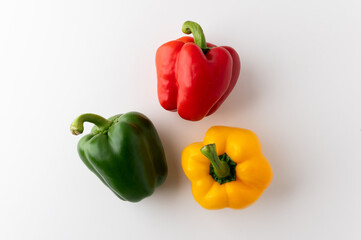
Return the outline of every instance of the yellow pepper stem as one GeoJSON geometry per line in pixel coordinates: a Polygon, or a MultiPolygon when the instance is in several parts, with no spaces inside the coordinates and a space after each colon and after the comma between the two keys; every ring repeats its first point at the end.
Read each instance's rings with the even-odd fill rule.
{"type": "Polygon", "coordinates": [[[200,149],[201,153],[207,157],[210,161],[214,169],[214,173],[216,174],[218,178],[224,178],[230,176],[230,168],[226,161],[221,161],[217,155],[216,149],[216,145],[213,143],[214,144],[209,144],[204,146],[200,149]]]}

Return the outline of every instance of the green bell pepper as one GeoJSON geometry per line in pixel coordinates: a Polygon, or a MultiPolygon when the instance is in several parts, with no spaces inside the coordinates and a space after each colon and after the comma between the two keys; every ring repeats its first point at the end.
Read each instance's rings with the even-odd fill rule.
{"type": "Polygon", "coordinates": [[[160,186],[165,180],[167,176],[167,165],[162,144],[155,128],[151,121],[141,113],[133,112],[116,115],[108,119],[102,117],[94,114],[84,114],[75,119],[71,125],[71,132],[75,135],[81,134],[84,128],[82,123],[89,122],[96,124],[91,132],[80,139],[78,143],[78,152],[81,159],[90,170],[108,187],[121,199],[132,202],[137,202],[148,196],[152,195],[156,187],[160,186]]]}

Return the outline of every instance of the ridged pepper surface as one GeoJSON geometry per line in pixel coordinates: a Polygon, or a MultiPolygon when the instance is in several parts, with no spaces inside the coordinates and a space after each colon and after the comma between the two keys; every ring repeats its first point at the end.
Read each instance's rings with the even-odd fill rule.
{"type": "Polygon", "coordinates": [[[208,130],[203,142],[194,143],[188,146],[183,150],[182,157],[182,166],[185,174],[191,182],[193,195],[196,201],[203,207],[207,209],[219,209],[227,207],[237,209],[248,207],[257,200],[272,181],[272,170],[270,165],[262,153],[260,142],[257,137],[252,131],[244,129],[220,126],[215,126],[208,130]]]}
{"type": "Polygon", "coordinates": [[[81,138],[78,144],[78,152],[81,159],[88,168],[109,188],[121,199],[132,202],[137,202],[148,196],[152,195],[156,187],[160,186],[165,181],[167,174],[167,165],[162,144],[155,128],[151,121],[145,115],[135,112],[128,112],[130,113],[116,115],[108,119],[106,119],[94,114],[84,114],[75,119],[71,126],[71,130],[73,134],[77,135],[83,132],[83,122],[90,122],[96,124],[90,133],[81,138]]]}
{"type": "Polygon", "coordinates": [[[218,47],[212,44],[206,42],[202,28],[195,22],[188,21],[183,24],[182,31],[187,34],[192,33],[194,37],[183,37],[173,41],[168,42],[159,47],[156,54],[156,64],[158,88],[158,98],[161,105],[165,109],[171,111],[177,111],[180,116],[186,120],[197,121],[215,112],[225,100],[236,84],[240,73],[240,60],[238,54],[233,48],[226,46],[222,46],[218,47]]]}

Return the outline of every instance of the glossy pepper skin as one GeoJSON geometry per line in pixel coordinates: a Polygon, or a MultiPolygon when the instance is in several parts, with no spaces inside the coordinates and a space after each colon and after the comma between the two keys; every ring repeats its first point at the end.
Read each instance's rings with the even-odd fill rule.
{"type": "Polygon", "coordinates": [[[187,34],[193,33],[194,39],[191,37],[183,37],[173,41],[168,42],[159,47],[156,54],[156,64],[158,88],[158,98],[161,105],[164,109],[171,111],[177,111],[180,116],[186,120],[197,121],[215,112],[225,100],[236,84],[240,73],[240,60],[238,54],[233,48],[226,46],[218,47],[212,44],[206,42],[202,28],[195,22],[188,21],[184,23],[182,30],[187,34]]]}
{"type": "Polygon", "coordinates": [[[207,209],[221,209],[227,207],[237,209],[245,208],[249,206],[257,200],[272,181],[272,170],[270,165],[262,153],[260,142],[255,134],[249,130],[238,128],[220,126],[210,127],[205,136],[204,141],[191,144],[184,149],[182,155],[182,166],[185,174],[192,183],[192,192],[195,199],[201,206],[207,209]],[[226,154],[232,160],[233,166],[217,157],[226,154]],[[218,182],[214,179],[219,175],[218,182]]]}
{"type": "Polygon", "coordinates": [[[78,152],[81,159],[88,168],[108,187],[121,199],[132,202],[137,202],[148,196],[152,195],[156,187],[160,186],[165,180],[167,176],[167,165],[163,148],[155,127],[149,119],[141,113],[133,112],[116,115],[107,120],[95,114],[85,114],[81,115],[72,123],[71,128],[72,133],[76,135],[83,132],[83,126],[84,120],[96,124],[90,133],[81,138],[78,144],[78,152]]]}

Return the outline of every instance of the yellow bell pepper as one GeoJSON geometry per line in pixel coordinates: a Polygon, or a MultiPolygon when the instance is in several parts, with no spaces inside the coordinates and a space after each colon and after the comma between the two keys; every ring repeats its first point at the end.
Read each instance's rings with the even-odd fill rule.
{"type": "Polygon", "coordinates": [[[192,192],[195,199],[201,206],[207,209],[219,209],[227,207],[238,209],[245,208],[249,206],[257,200],[272,181],[272,170],[270,165],[262,153],[260,142],[257,137],[252,131],[244,129],[220,126],[214,126],[209,129],[206,134],[203,143],[199,142],[191,144],[184,149],[182,155],[182,167],[185,174],[192,183],[192,192]]]}

